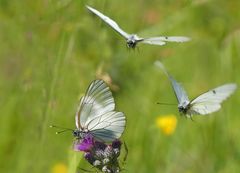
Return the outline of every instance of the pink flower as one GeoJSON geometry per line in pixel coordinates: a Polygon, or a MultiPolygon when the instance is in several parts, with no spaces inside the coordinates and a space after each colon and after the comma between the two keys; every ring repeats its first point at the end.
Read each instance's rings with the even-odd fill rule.
{"type": "Polygon", "coordinates": [[[91,150],[94,145],[94,139],[92,135],[90,134],[86,134],[82,140],[81,138],[81,140],[74,143],[74,150],[78,151],[82,151],[87,152],[91,150]]]}

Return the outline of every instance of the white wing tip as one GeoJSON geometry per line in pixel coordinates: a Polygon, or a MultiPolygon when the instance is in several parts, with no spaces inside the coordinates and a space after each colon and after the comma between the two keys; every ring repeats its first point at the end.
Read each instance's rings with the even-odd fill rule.
{"type": "Polygon", "coordinates": [[[158,60],[157,59],[154,63],[155,66],[158,67],[163,68],[164,67],[162,63],[158,60]]]}
{"type": "Polygon", "coordinates": [[[184,42],[191,41],[191,38],[189,37],[180,37],[182,38],[181,42],[184,42]]]}
{"type": "Polygon", "coordinates": [[[95,9],[87,5],[86,4],[86,8],[91,11],[93,12],[95,9]]]}
{"type": "Polygon", "coordinates": [[[167,38],[166,36],[166,41],[169,39],[169,41],[180,42],[186,42],[191,40],[191,38],[190,37],[182,36],[175,36],[171,37],[172,36],[168,37],[168,39],[167,38]]]}
{"type": "Polygon", "coordinates": [[[154,65],[162,70],[163,70],[163,71],[168,77],[168,73],[165,67],[162,63],[161,61],[157,60],[154,62],[154,65]]]}
{"type": "Polygon", "coordinates": [[[237,84],[235,83],[230,83],[230,85],[231,85],[235,88],[237,88],[237,84]]]}
{"type": "Polygon", "coordinates": [[[231,87],[232,91],[234,92],[237,88],[237,84],[235,83],[230,83],[225,85],[229,85],[227,86],[231,87]]]}

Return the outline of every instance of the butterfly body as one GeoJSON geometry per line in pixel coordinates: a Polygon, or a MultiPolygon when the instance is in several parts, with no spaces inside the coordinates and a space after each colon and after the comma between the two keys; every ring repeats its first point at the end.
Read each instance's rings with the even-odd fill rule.
{"type": "Polygon", "coordinates": [[[75,129],[72,134],[73,134],[73,136],[77,139],[83,139],[86,135],[88,132],[86,129],[85,131],[81,129],[75,129]]]}
{"type": "Polygon", "coordinates": [[[136,46],[138,42],[143,41],[143,39],[138,37],[136,34],[132,34],[128,36],[130,37],[127,38],[127,47],[129,48],[133,48],[133,50],[136,46]]]}
{"type": "Polygon", "coordinates": [[[115,104],[114,99],[110,90],[110,89],[103,80],[94,80],[90,85],[87,90],[85,94],[81,99],[80,104],[77,111],[75,117],[77,130],[76,128],[73,132],[73,135],[77,140],[82,139],[88,134],[94,137],[94,139],[105,142],[111,142],[119,138],[122,134],[125,128],[126,119],[124,113],[115,111],[115,104]]]}
{"type": "Polygon", "coordinates": [[[180,113],[186,115],[184,114],[188,114],[188,111],[190,107],[190,102],[188,101],[184,101],[184,102],[178,105],[178,109],[180,113]]]}

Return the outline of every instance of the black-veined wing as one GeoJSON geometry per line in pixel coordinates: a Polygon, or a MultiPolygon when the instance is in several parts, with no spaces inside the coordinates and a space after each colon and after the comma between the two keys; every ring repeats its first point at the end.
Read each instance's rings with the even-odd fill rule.
{"type": "Polygon", "coordinates": [[[115,107],[114,99],[111,92],[109,88],[103,80],[94,80],[90,85],[87,90],[85,95],[81,98],[80,104],[78,110],[76,114],[76,124],[77,128],[83,127],[82,128],[86,127],[86,124],[96,117],[100,116],[105,113],[112,111],[116,108],[115,107]]]}
{"type": "Polygon", "coordinates": [[[102,114],[102,115],[97,117],[88,123],[88,129],[93,136],[97,139],[101,141],[108,142],[110,142],[116,139],[120,138],[125,128],[126,120],[124,115],[122,112],[118,112],[112,111],[102,114]]]}
{"type": "Polygon", "coordinates": [[[195,114],[205,115],[219,110],[221,107],[221,103],[231,95],[236,90],[237,86],[236,84],[226,84],[221,86],[220,86],[209,91],[201,95],[194,99],[190,102],[190,107],[189,112],[195,114]]]}

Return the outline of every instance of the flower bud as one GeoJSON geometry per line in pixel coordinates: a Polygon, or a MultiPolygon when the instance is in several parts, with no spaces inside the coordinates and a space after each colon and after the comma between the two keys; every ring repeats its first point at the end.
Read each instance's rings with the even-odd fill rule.
{"type": "Polygon", "coordinates": [[[112,143],[112,147],[115,148],[119,149],[120,150],[122,144],[120,140],[114,140],[112,143]]]}
{"type": "Polygon", "coordinates": [[[120,154],[120,150],[118,148],[114,148],[113,150],[115,155],[118,157],[120,154]]]}
{"type": "Polygon", "coordinates": [[[102,172],[106,172],[106,173],[110,171],[107,167],[108,166],[103,166],[102,171],[102,172]]]}
{"type": "Polygon", "coordinates": [[[104,153],[105,158],[110,157],[114,156],[113,155],[113,150],[111,145],[109,145],[105,148],[104,153]]]}
{"type": "Polygon", "coordinates": [[[97,167],[97,166],[101,165],[101,162],[99,160],[95,160],[93,163],[93,166],[97,167]]]}
{"type": "Polygon", "coordinates": [[[104,151],[100,150],[95,150],[95,154],[97,158],[101,158],[101,159],[105,158],[105,154],[104,151]]]}
{"type": "Polygon", "coordinates": [[[94,156],[89,152],[88,152],[84,154],[84,158],[91,164],[93,164],[95,160],[94,156]]]}
{"type": "Polygon", "coordinates": [[[110,159],[108,158],[104,158],[103,161],[104,166],[105,164],[109,163],[110,159]]]}
{"type": "Polygon", "coordinates": [[[108,146],[104,143],[99,141],[95,141],[94,146],[95,150],[103,150],[108,146]]]}

